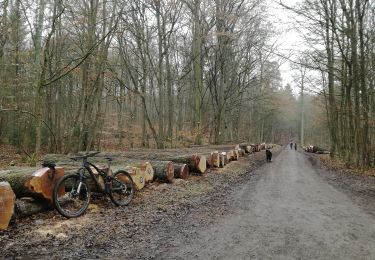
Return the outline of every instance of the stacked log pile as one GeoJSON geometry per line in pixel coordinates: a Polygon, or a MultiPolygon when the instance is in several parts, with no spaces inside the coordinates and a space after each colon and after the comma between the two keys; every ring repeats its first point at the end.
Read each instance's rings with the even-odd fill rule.
{"type": "MultiPolygon", "coordinates": [[[[189,148],[182,149],[158,150],[134,150],[116,153],[102,153],[97,156],[89,158],[89,161],[96,165],[102,164],[98,169],[102,171],[108,171],[108,164],[107,157],[115,158],[110,167],[113,173],[119,170],[124,170],[130,173],[137,190],[143,189],[147,183],[152,181],[173,183],[174,178],[178,178],[187,179],[190,174],[193,173],[200,175],[204,174],[208,168],[221,168],[247,154],[253,153],[272,146],[264,144],[260,145],[254,144],[242,143],[234,147],[233,145],[215,146],[196,146],[189,148]]],[[[52,168],[44,167],[39,169],[37,168],[15,168],[5,171],[0,171],[0,229],[6,229],[12,216],[22,217],[34,214],[51,208],[52,204],[52,190],[58,179],[67,174],[77,171],[81,166],[82,162],[76,162],[70,159],[68,155],[64,155],[52,154],[45,157],[46,161],[54,162],[60,167],[52,168]]],[[[94,174],[98,179],[100,184],[104,187],[104,180],[102,180],[96,169],[91,169],[94,174]]]]}
{"type": "Polygon", "coordinates": [[[305,151],[310,153],[325,154],[329,154],[330,152],[326,149],[319,147],[317,146],[309,145],[305,147],[304,148],[305,151]]]}

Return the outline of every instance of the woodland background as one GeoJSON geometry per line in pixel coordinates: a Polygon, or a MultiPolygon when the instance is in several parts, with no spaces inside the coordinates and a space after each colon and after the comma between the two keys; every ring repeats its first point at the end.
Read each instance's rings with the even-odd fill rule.
{"type": "Polygon", "coordinates": [[[93,150],[115,150],[133,147],[178,147],[193,144],[236,142],[252,142],[285,143],[293,139],[303,145],[312,144],[329,148],[333,157],[341,158],[348,163],[364,167],[375,166],[375,102],[374,98],[375,70],[375,0],[305,0],[292,7],[283,5],[285,9],[295,14],[295,26],[302,34],[308,48],[293,56],[280,55],[277,38],[280,32],[275,29],[268,8],[269,2],[258,0],[54,0],[0,0],[0,144],[13,146],[30,158],[37,158],[44,152],[63,153],[93,150]],[[295,80],[294,84],[283,86],[279,66],[288,59],[293,59],[295,80]]]}

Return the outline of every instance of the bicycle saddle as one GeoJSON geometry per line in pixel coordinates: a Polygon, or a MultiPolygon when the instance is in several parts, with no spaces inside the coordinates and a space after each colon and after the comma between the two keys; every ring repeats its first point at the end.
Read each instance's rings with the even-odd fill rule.
{"type": "Polygon", "coordinates": [[[51,162],[43,162],[42,165],[43,167],[47,167],[51,169],[55,169],[56,165],[55,163],[51,162]]]}

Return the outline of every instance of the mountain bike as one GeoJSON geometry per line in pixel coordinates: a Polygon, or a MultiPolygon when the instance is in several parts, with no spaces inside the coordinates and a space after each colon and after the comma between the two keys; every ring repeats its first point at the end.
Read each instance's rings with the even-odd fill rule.
{"type": "Polygon", "coordinates": [[[95,152],[86,155],[69,158],[75,161],[82,160],[82,165],[77,172],[65,175],[56,184],[53,191],[53,198],[54,206],[60,214],[67,218],[73,218],[78,217],[85,213],[90,202],[91,194],[90,189],[93,185],[95,190],[107,195],[116,206],[127,206],[131,201],[134,194],[134,185],[130,174],[125,171],[121,170],[118,171],[113,174],[110,168],[110,164],[113,159],[109,157],[104,158],[108,161],[108,168],[104,170],[89,162],[88,158],[93,157],[101,152],[95,152]],[[91,178],[93,181],[94,185],[86,180],[91,178]],[[94,171],[97,173],[95,177],[94,171]]]}

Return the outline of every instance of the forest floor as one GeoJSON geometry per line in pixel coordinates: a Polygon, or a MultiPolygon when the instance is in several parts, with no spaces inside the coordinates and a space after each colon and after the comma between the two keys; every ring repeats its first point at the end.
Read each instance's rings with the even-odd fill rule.
{"type": "Polygon", "coordinates": [[[178,180],[173,184],[152,184],[136,195],[131,205],[126,208],[116,208],[107,199],[98,198],[83,217],[68,220],[61,217],[54,211],[23,219],[12,225],[8,231],[0,233],[0,258],[28,259],[32,258],[45,259],[69,259],[73,258],[92,259],[247,259],[375,259],[375,178],[362,175],[355,175],[326,169],[317,155],[307,154],[286,149],[274,151],[273,162],[266,164],[264,152],[257,153],[233,162],[225,168],[211,170],[203,176],[193,176],[186,180],[178,180]]]}

